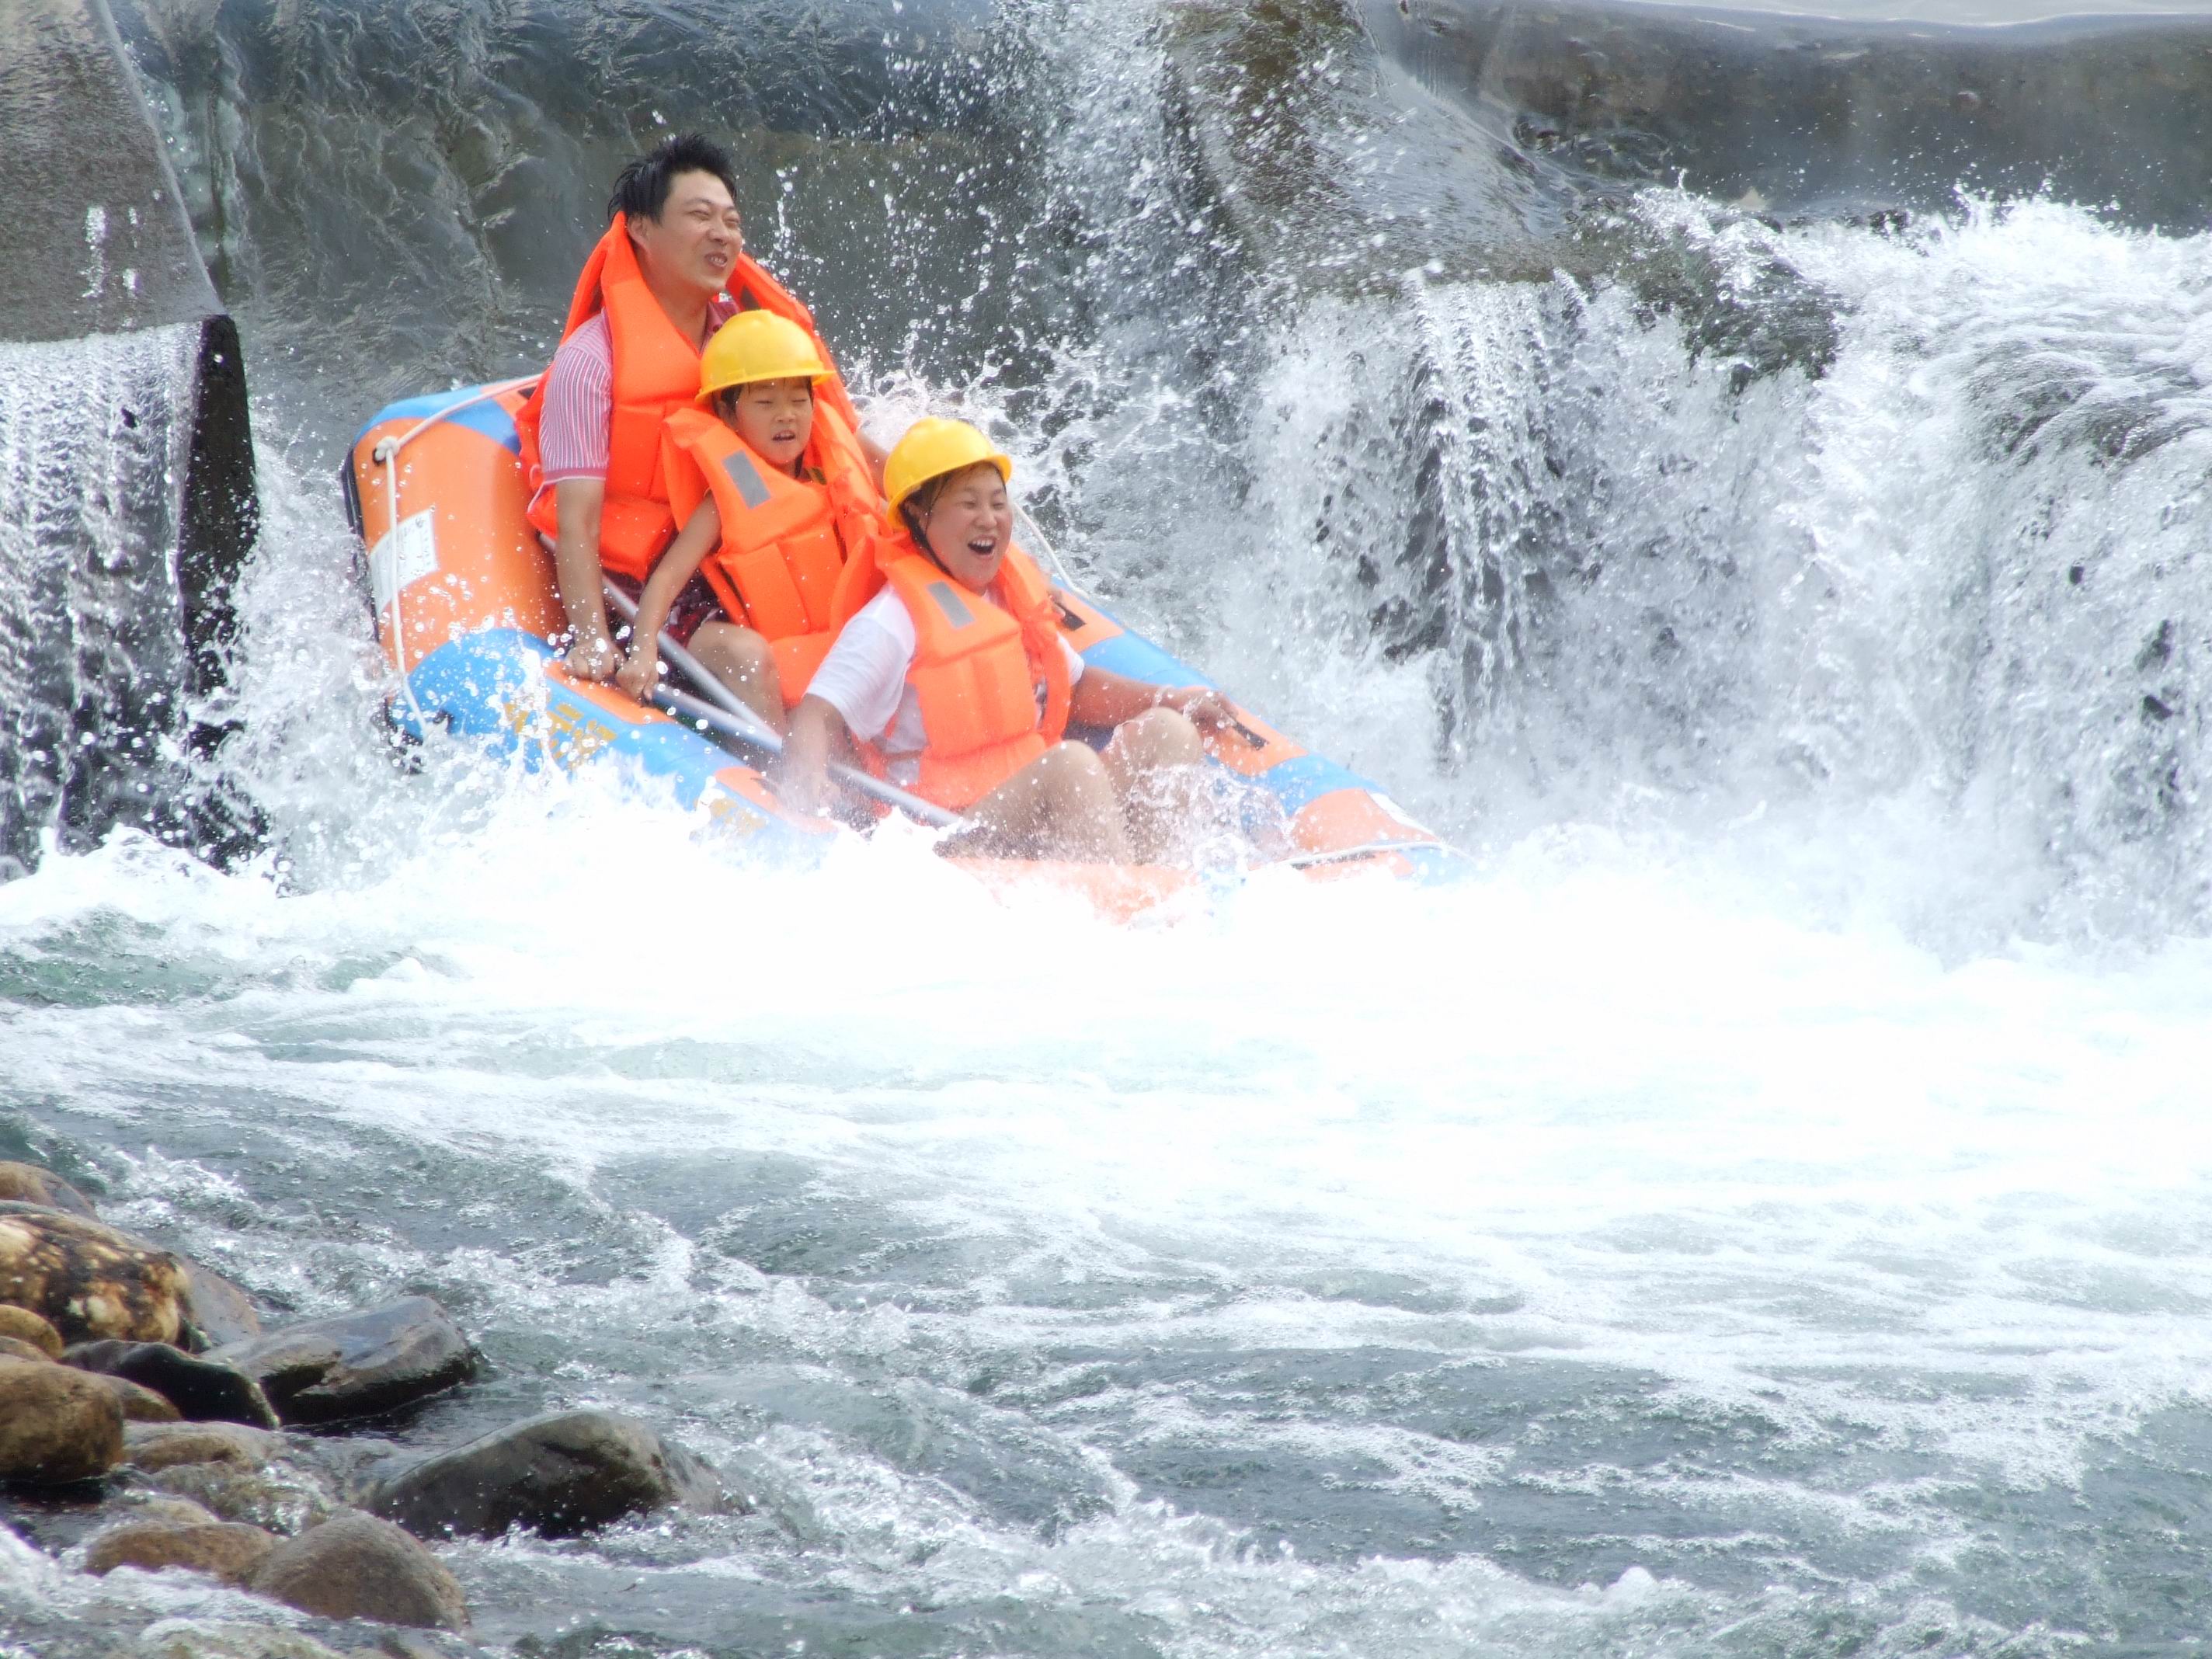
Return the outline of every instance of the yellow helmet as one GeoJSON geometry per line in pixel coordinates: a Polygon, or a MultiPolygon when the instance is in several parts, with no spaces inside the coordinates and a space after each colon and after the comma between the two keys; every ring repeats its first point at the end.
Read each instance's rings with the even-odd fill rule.
{"type": "Polygon", "coordinates": [[[1011,482],[1012,458],[995,449],[980,430],[963,421],[932,416],[916,421],[894,447],[884,465],[884,483],[888,501],[887,517],[893,528],[901,527],[900,507],[914,492],[933,478],[986,463],[994,465],[1004,481],[1011,482]]]}
{"type": "Polygon", "coordinates": [[[799,378],[817,380],[830,374],[807,331],[772,312],[757,309],[742,312],[722,325],[708,343],[702,356],[701,401],[730,387],[757,381],[799,378]]]}

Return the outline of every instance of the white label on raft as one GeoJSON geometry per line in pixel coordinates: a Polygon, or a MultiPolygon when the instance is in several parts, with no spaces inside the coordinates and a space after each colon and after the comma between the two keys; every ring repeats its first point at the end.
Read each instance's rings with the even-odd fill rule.
{"type": "Polygon", "coordinates": [[[432,508],[399,520],[395,532],[388,532],[371,548],[368,557],[373,600],[380,616],[390,607],[396,592],[414,581],[439,571],[432,508]]]}

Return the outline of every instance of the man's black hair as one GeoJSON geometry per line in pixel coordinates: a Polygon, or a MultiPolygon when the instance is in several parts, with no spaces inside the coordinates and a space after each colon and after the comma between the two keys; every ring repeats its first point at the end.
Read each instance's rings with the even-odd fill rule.
{"type": "Polygon", "coordinates": [[[726,150],[697,132],[669,136],[625,166],[618,175],[606,210],[610,222],[618,211],[632,221],[659,218],[666,203],[673,179],[683,173],[706,172],[724,182],[734,203],[738,194],[734,173],[726,150]]]}

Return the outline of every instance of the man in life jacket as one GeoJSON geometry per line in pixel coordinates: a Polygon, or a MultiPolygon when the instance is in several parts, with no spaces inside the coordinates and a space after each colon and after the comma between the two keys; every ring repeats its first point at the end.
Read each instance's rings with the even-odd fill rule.
{"type": "Polygon", "coordinates": [[[705,578],[720,614],[698,624],[689,647],[777,732],[784,730],[786,706],[799,700],[842,626],[881,585],[874,552],[885,507],[856,434],[838,411],[815,392],[831,373],[806,331],[767,311],[735,315],[716,332],[702,356],[697,407],[676,410],[664,422],[662,461],[668,502],[684,527],[655,565],[641,592],[629,656],[616,680],[631,696],[647,698],[659,681],[658,635],[694,573],[705,578]]]}
{"type": "MultiPolygon", "coordinates": [[[[533,524],[553,547],[559,594],[572,628],[568,668],[593,681],[611,678],[621,661],[611,638],[601,589],[602,573],[635,590],[677,529],[662,478],[659,434],[665,416],[696,398],[702,348],[717,327],[740,310],[765,309],[807,331],[829,370],[817,394],[857,430],[858,420],[810,313],[744,251],[732,168],[721,148],[695,134],[670,137],[623,168],[609,204],[610,224],[586,262],[574,294],[559,351],[516,419],[533,524]]],[[[679,608],[679,635],[711,607],[704,589],[679,608]]],[[[862,441],[874,465],[882,458],[862,441]]]]}
{"type": "Polygon", "coordinates": [[[1162,858],[1174,846],[1205,751],[1198,729],[1232,723],[1234,709],[1210,688],[1163,688],[1087,665],[1061,636],[1048,582],[1012,541],[1011,459],[966,422],[932,418],[919,421],[891,451],[884,474],[890,507],[878,556],[886,586],[843,628],[793,714],[791,732],[770,779],[785,805],[799,811],[819,810],[833,748],[856,739],[871,769],[941,806],[966,814],[975,827],[945,843],[956,850],[1119,862],[1162,858]],[[1103,751],[1062,737],[1070,721],[1113,732],[1103,751]]]}

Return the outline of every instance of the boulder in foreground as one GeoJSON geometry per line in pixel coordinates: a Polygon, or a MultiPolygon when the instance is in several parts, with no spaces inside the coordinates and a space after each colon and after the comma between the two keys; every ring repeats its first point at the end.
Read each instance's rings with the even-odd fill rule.
{"type": "Polygon", "coordinates": [[[185,1336],[185,1267],[174,1255],[94,1220],[33,1204],[0,1201],[0,1302],[29,1310],[44,1318],[70,1343],[106,1338],[175,1344],[185,1336]]]}
{"type": "Polygon", "coordinates": [[[360,1512],[344,1512],[276,1547],[249,1582],[251,1589],[311,1613],[334,1619],[357,1618],[422,1627],[459,1630],[469,1623],[465,1599],[458,1581],[420,1542],[396,1526],[360,1512]]]}
{"type": "Polygon", "coordinates": [[[64,1346],[58,1332],[44,1318],[27,1309],[0,1304],[0,1335],[28,1343],[50,1358],[59,1359],[63,1356],[64,1346]]]}
{"type": "Polygon", "coordinates": [[[604,1411],[581,1410],[529,1419],[410,1467],[381,1482],[368,1494],[368,1506],[425,1537],[454,1533],[495,1538],[518,1526],[550,1536],[568,1536],[638,1513],[680,1504],[711,1509],[724,1501],[720,1485],[707,1465],[636,1420],[604,1411]]]}
{"type": "Polygon", "coordinates": [[[300,1632],[255,1624],[185,1619],[161,1620],[142,1632],[135,1647],[122,1651],[116,1659],[342,1659],[334,1650],[300,1632]]]}
{"type": "Polygon", "coordinates": [[[263,1334],[260,1317],[245,1292],[227,1279],[189,1258],[182,1258],[186,1280],[185,1315],[191,1324],[210,1346],[246,1340],[263,1334]]]}
{"type": "Polygon", "coordinates": [[[152,1571],[173,1567],[209,1574],[230,1585],[247,1583],[278,1544],[275,1535],[258,1528],[219,1521],[177,1522],[149,1520],[131,1522],[98,1534],[88,1545],[84,1570],[100,1576],[124,1565],[152,1571]]]}
{"type": "Polygon", "coordinates": [[[113,1395],[122,1410],[126,1424],[169,1424],[182,1421],[182,1414],[167,1396],[118,1376],[87,1372],[113,1395]]]}
{"type": "Polygon", "coordinates": [[[363,1312],[306,1322],[211,1351],[204,1359],[234,1367],[257,1381],[282,1422],[303,1425],[323,1424],[387,1412],[455,1386],[474,1374],[476,1359],[466,1339],[437,1302],[427,1297],[413,1297],[363,1312]]]}
{"type": "Polygon", "coordinates": [[[0,1161],[0,1200],[17,1201],[53,1209],[88,1219],[96,1219],[96,1212],[88,1200],[71,1184],[40,1166],[16,1162],[0,1161]]]}
{"type": "Polygon", "coordinates": [[[190,1463],[224,1463],[243,1468],[258,1468],[282,1452],[284,1443],[276,1435],[240,1425],[228,1423],[175,1423],[135,1425],[125,1431],[125,1462],[148,1474],[190,1463]]]}
{"type": "Polygon", "coordinates": [[[118,1401],[96,1378],[48,1360],[0,1359],[0,1479],[54,1485],[105,1475],[123,1453],[123,1413],[118,1401]]]}

